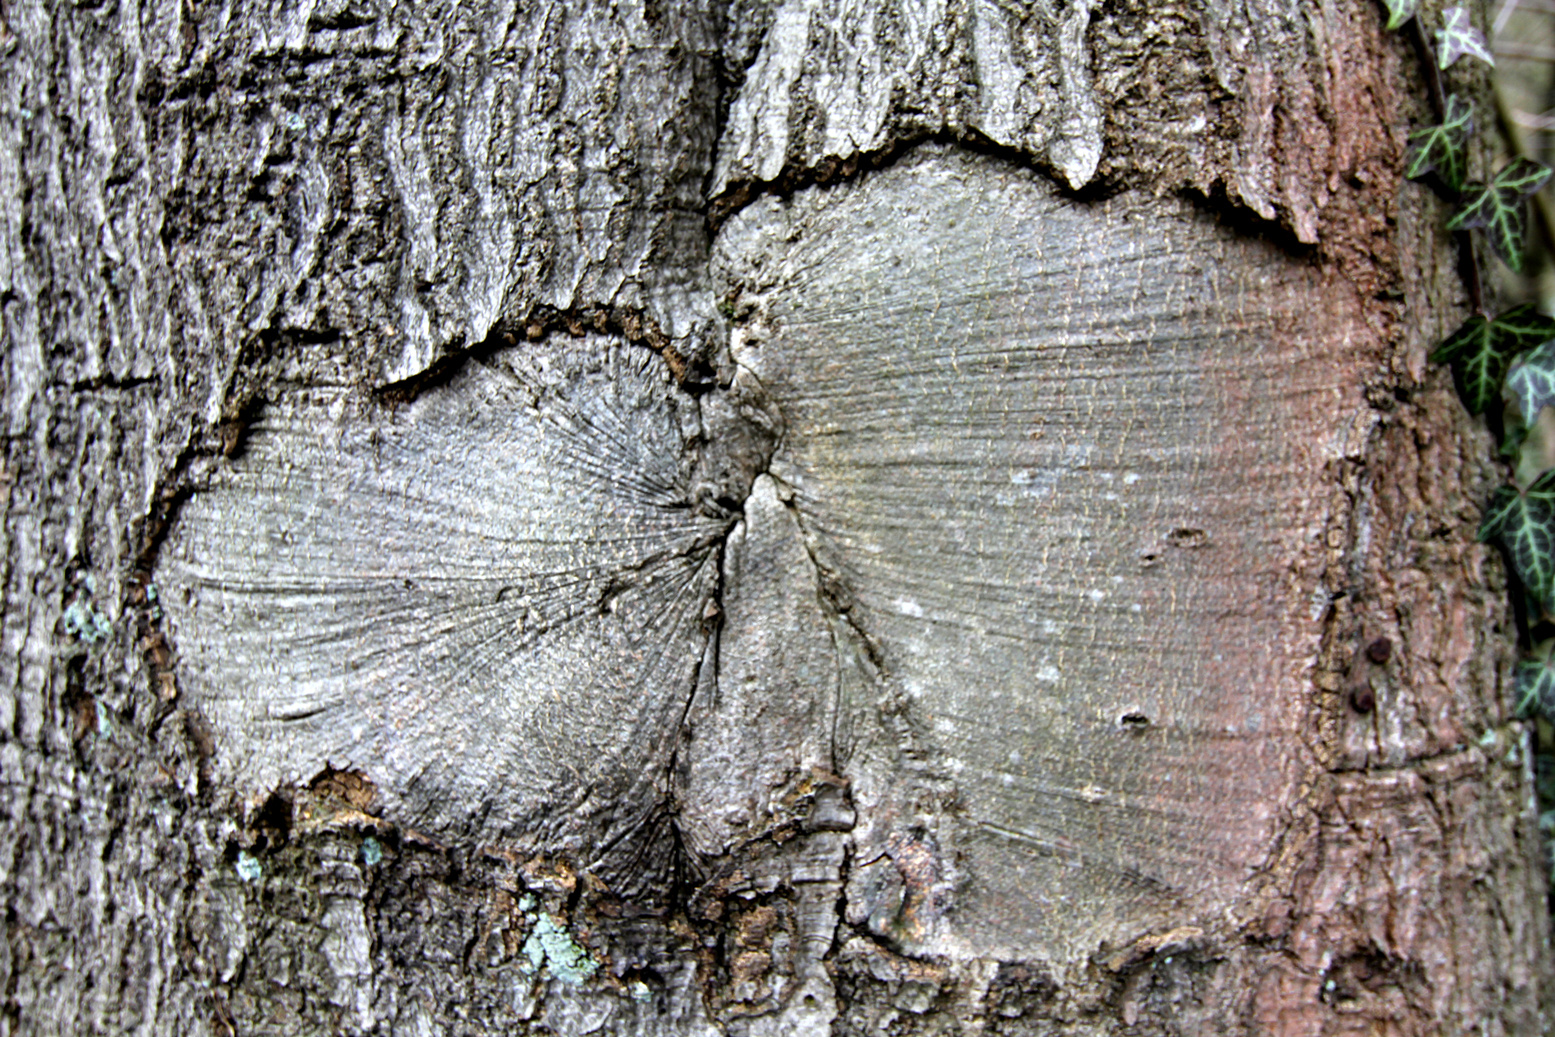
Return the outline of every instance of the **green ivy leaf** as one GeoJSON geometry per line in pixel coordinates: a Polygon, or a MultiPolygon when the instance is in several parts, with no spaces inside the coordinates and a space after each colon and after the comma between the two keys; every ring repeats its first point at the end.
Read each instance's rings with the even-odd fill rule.
{"type": "Polygon", "coordinates": [[[1522,272],[1528,220],[1526,200],[1550,179],[1551,169],[1521,156],[1499,171],[1489,185],[1470,183],[1464,195],[1464,207],[1447,223],[1450,230],[1485,229],[1493,248],[1514,272],[1522,272]]]}
{"type": "Polygon", "coordinates": [[[1546,613],[1555,612],[1551,607],[1552,592],[1555,588],[1555,469],[1542,475],[1523,492],[1509,485],[1498,489],[1487,506],[1478,534],[1480,541],[1499,540],[1506,549],[1516,574],[1546,613]]]}
{"type": "Polygon", "coordinates": [[[1463,381],[1466,404],[1471,414],[1481,414],[1499,395],[1509,358],[1506,353],[1492,347],[1481,350],[1465,358],[1463,362],[1463,381]]]}
{"type": "Polygon", "coordinates": [[[1543,313],[1535,304],[1524,304],[1499,314],[1492,322],[1498,339],[1508,354],[1512,355],[1542,346],[1555,340],[1555,319],[1543,313]]]}
{"type": "Polygon", "coordinates": [[[1491,321],[1477,315],[1470,318],[1432,352],[1429,359],[1437,363],[1453,361],[1486,344],[1509,356],[1541,345],[1555,339],[1555,319],[1545,315],[1533,304],[1525,304],[1504,312],[1491,321]]]}
{"type": "MultiPolygon", "coordinates": [[[[1535,306],[1525,305],[1506,312],[1491,321],[1477,315],[1470,318],[1431,354],[1432,362],[1458,361],[1461,365],[1466,406],[1473,413],[1481,413],[1500,393],[1510,359],[1517,354],[1555,339],[1555,320],[1540,313],[1535,306]]],[[[1548,364],[1532,371],[1525,377],[1536,378],[1547,369],[1555,380],[1555,354],[1548,364]]]]}
{"type": "Polygon", "coordinates": [[[1514,672],[1513,692],[1517,700],[1516,713],[1523,717],[1535,712],[1547,717],[1555,715],[1555,640],[1546,640],[1518,662],[1514,672]]]}
{"type": "Polygon", "coordinates": [[[1416,130],[1410,134],[1406,165],[1406,177],[1417,181],[1435,170],[1443,185],[1453,192],[1460,192],[1466,183],[1467,173],[1468,141],[1473,128],[1473,104],[1453,93],[1447,99],[1443,123],[1416,130]]]}
{"type": "Polygon", "coordinates": [[[1430,354],[1429,359],[1435,363],[1445,363],[1454,361],[1473,351],[1493,344],[1492,327],[1490,321],[1479,315],[1472,316],[1430,354]]]}
{"type": "Polygon", "coordinates": [[[1416,14],[1420,0],[1383,0],[1389,12],[1389,19],[1386,25],[1387,30],[1396,30],[1416,14]]]}
{"type": "Polygon", "coordinates": [[[1520,419],[1525,426],[1532,425],[1543,407],[1555,403],[1555,342],[1547,342],[1520,359],[1512,367],[1506,379],[1506,393],[1509,400],[1516,408],[1520,419]]]}
{"type": "Polygon", "coordinates": [[[1438,43],[1438,61],[1440,69],[1446,69],[1464,55],[1476,57],[1493,66],[1495,62],[1482,34],[1471,25],[1469,12],[1463,7],[1452,7],[1444,10],[1445,24],[1435,32],[1438,43]]]}

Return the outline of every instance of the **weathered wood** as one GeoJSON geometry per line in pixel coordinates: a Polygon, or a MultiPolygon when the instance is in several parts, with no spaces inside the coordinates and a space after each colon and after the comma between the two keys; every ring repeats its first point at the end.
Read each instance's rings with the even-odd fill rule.
{"type": "Polygon", "coordinates": [[[11,5],[0,17],[6,521],[0,638],[4,1033],[1334,1033],[1541,1032],[1551,969],[1525,738],[1500,694],[1511,637],[1500,564],[1470,536],[1493,473],[1487,439],[1423,356],[1462,293],[1429,197],[1398,191],[1413,55],[1382,33],[1374,2],[1151,3],[374,5],[11,5]],[[1361,651],[1377,635],[1395,645],[1383,664],[1361,651]]]}
{"type": "Polygon", "coordinates": [[[592,854],[640,823],[631,787],[667,765],[703,652],[720,540],[730,521],[696,511],[690,450],[701,435],[696,401],[675,389],[663,362],[645,348],[563,339],[505,354],[492,364],[471,364],[451,383],[396,411],[326,395],[271,409],[251,428],[248,449],[187,501],[154,574],[182,660],[183,688],[214,727],[216,780],[260,803],[277,787],[305,784],[328,766],[366,773],[381,794],[381,809],[415,827],[476,841],[513,836],[533,852],[592,854]]]}
{"type": "Polygon", "coordinates": [[[724,229],[737,305],[752,311],[732,350],[771,394],[786,422],[771,472],[788,493],[821,572],[828,602],[856,632],[843,651],[871,647],[879,673],[857,702],[848,772],[863,788],[858,856],[880,862],[856,874],[857,914],[882,936],[925,954],[953,951],[1077,963],[1103,942],[1121,946],[1154,931],[1236,917],[1272,847],[1277,824],[1316,765],[1300,738],[1308,667],[1322,637],[1328,594],[1318,583],[1324,462],[1344,447],[1332,430],[1367,420],[1364,401],[1343,394],[1362,358],[1344,346],[1344,329],[1360,318],[1353,290],[1291,263],[1264,244],[1234,238],[1185,206],[1123,196],[1081,207],[1000,163],[925,153],[852,187],[749,208],[724,229]],[[932,833],[934,868],[947,886],[903,917],[869,903],[873,876],[912,831],[932,833]],[[904,731],[866,734],[881,699],[895,702],[904,731]],[[926,773],[903,766],[909,748],[926,773]]]}

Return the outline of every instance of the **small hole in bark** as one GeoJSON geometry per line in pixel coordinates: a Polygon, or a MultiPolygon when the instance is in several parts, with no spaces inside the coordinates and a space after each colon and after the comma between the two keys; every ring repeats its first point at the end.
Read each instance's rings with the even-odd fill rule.
{"type": "Polygon", "coordinates": [[[712,389],[717,383],[717,373],[709,361],[704,358],[695,358],[687,367],[681,386],[688,392],[694,395],[698,395],[712,389]]]}
{"type": "Polygon", "coordinates": [[[1138,712],[1129,712],[1120,716],[1118,723],[1123,728],[1127,730],[1143,730],[1149,726],[1150,720],[1145,714],[1138,712]]]}
{"type": "Polygon", "coordinates": [[[1195,548],[1204,546],[1208,539],[1207,534],[1204,530],[1190,527],[1181,527],[1171,531],[1166,538],[1172,546],[1184,548],[1195,548]]]}
{"type": "Polygon", "coordinates": [[[1371,662],[1380,665],[1388,661],[1391,655],[1392,647],[1390,640],[1385,637],[1379,637],[1371,642],[1366,649],[1366,653],[1371,662]]]}
{"type": "Polygon", "coordinates": [[[276,791],[268,797],[257,816],[259,826],[272,832],[278,845],[287,841],[292,820],[292,801],[276,791]]]}
{"type": "Polygon", "coordinates": [[[1370,685],[1359,685],[1351,691],[1351,705],[1356,712],[1362,714],[1369,714],[1376,706],[1375,695],[1370,685]]]}

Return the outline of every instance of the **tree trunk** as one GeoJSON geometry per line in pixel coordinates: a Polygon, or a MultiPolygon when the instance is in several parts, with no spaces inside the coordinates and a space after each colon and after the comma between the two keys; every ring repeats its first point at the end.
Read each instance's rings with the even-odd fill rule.
{"type": "Polygon", "coordinates": [[[1426,112],[1417,59],[1370,0],[680,3],[517,5],[20,3],[0,26],[6,433],[3,645],[4,1033],[1271,1034],[1540,1034],[1552,993],[1530,742],[1503,691],[1516,640],[1500,559],[1472,540],[1479,506],[1499,478],[1489,437],[1424,354],[1460,318],[1463,292],[1437,200],[1400,180],[1404,128],[1426,112]]]}

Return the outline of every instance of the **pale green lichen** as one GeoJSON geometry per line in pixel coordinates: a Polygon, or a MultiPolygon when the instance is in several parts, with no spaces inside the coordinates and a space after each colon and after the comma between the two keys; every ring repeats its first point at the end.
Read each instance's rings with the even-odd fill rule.
{"type": "Polygon", "coordinates": [[[582,946],[547,912],[534,910],[535,898],[526,895],[520,902],[520,907],[534,924],[521,950],[524,957],[519,966],[524,973],[531,975],[546,967],[554,978],[573,986],[581,985],[595,973],[599,966],[582,946]]]}
{"type": "Polygon", "coordinates": [[[383,859],[383,848],[376,838],[369,836],[363,840],[361,851],[362,861],[368,866],[378,865],[383,859]]]}
{"type": "Polygon", "coordinates": [[[112,632],[112,626],[110,620],[96,608],[89,598],[79,598],[65,609],[63,617],[64,626],[66,633],[90,644],[95,644],[108,638],[112,632]]]}
{"type": "Polygon", "coordinates": [[[252,883],[261,877],[262,869],[258,860],[247,851],[239,851],[236,863],[236,870],[241,880],[248,883],[252,883]]]}

